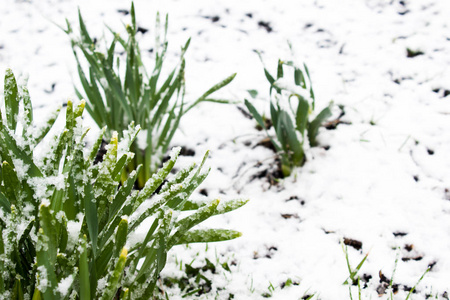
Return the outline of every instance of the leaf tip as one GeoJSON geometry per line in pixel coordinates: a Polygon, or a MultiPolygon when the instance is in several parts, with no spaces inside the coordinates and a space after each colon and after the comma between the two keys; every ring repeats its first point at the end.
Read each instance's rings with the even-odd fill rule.
{"type": "Polygon", "coordinates": [[[126,258],[128,254],[128,249],[125,247],[123,247],[121,251],[120,256],[122,258],[126,258]]]}

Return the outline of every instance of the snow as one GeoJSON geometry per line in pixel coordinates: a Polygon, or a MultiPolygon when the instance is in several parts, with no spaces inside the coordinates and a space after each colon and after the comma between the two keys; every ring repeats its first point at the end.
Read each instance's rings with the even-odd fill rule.
{"type": "MultiPolygon", "coordinates": [[[[256,174],[274,165],[274,152],[256,144],[265,136],[255,129],[256,121],[245,118],[235,105],[201,104],[184,116],[171,146],[183,146],[195,151],[194,157],[181,156],[175,167],[179,169],[195,161],[200,162],[205,152],[211,150],[207,164],[213,168],[200,189],[206,189],[210,198],[250,198],[250,202],[236,211],[207,221],[201,226],[234,229],[244,232],[242,237],[232,241],[209,245],[205,254],[205,245],[178,246],[171,251],[163,275],[179,274],[179,261],[201,265],[205,258],[235,261],[230,273],[225,271],[212,275],[215,290],[224,300],[230,292],[237,299],[259,299],[274,285],[272,299],[296,299],[315,292],[321,300],[348,299],[348,286],[341,285],[349,274],[340,242],[344,237],[362,242],[361,251],[348,246],[350,261],[354,267],[369,252],[368,257],[359,274],[372,276],[363,292],[363,299],[378,299],[379,270],[390,279],[398,252],[400,256],[394,281],[402,286],[413,286],[430,264],[434,264],[410,299],[424,299],[427,293],[444,300],[443,294],[450,291],[450,217],[450,133],[450,96],[445,96],[450,80],[449,2],[441,0],[390,1],[384,0],[299,1],[251,0],[147,1],[135,0],[138,25],[150,30],[140,36],[142,51],[150,72],[154,55],[147,50],[153,47],[154,17],[158,9],[162,15],[169,13],[169,45],[167,66],[173,66],[178,60],[179,49],[190,36],[192,40],[186,56],[186,101],[193,101],[212,85],[234,72],[239,74],[217,97],[243,101],[249,89],[258,90],[258,97],[251,103],[268,115],[269,86],[264,76],[262,64],[253,50],[259,50],[268,70],[274,75],[278,58],[306,63],[309,69],[316,98],[316,113],[331,102],[344,107],[346,113],[342,120],[351,124],[339,124],[336,130],[321,130],[318,137],[320,147],[307,149],[307,163],[277,185],[270,185],[265,178],[254,178],[256,174]],[[407,57],[407,48],[425,53],[415,57],[407,57]],[[300,284],[287,287],[280,286],[289,279],[300,284]],[[287,39],[292,44],[293,54],[289,50],[287,39]]],[[[80,7],[89,31],[100,39],[108,36],[103,23],[122,33],[122,23],[129,24],[129,18],[116,10],[130,8],[125,1],[48,0],[34,1],[5,0],[0,7],[0,78],[10,66],[17,76],[22,73],[29,73],[29,88],[37,120],[71,98],[76,99],[71,82],[77,75],[68,37],[51,22],[63,25],[66,17],[76,29],[77,20],[76,7],[80,7]]],[[[85,112],[83,125],[93,127],[86,140],[91,143],[99,129],[85,112]]],[[[81,223],[69,221],[72,240],[77,239],[81,223]]],[[[406,299],[407,292],[400,289],[393,299],[406,299]]],[[[202,198],[198,192],[192,198],[202,198]]]]}
{"type": "Polygon", "coordinates": [[[64,278],[58,283],[57,290],[63,297],[67,295],[72,285],[74,278],[74,276],[72,275],[67,276],[69,277],[64,278]]]}
{"type": "Polygon", "coordinates": [[[39,277],[38,283],[36,288],[43,293],[45,292],[48,287],[51,287],[51,285],[48,279],[47,268],[46,270],[45,266],[39,266],[38,265],[37,270],[39,277]]]}

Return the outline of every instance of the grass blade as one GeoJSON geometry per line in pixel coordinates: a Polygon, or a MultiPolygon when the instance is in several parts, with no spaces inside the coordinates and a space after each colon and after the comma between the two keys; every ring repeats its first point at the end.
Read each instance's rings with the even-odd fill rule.
{"type": "Polygon", "coordinates": [[[178,241],[177,244],[203,243],[206,242],[216,242],[229,240],[237,238],[243,235],[242,233],[233,230],[219,229],[205,229],[201,230],[194,230],[186,232],[178,241]]]}
{"type": "Polygon", "coordinates": [[[316,146],[317,144],[317,140],[316,140],[320,126],[332,115],[331,112],[331,104],[320,112],[313,121],[309,124],[308,129],[308,136],[309,142],[311,146],[316,146]]]}
{"type": "Polygon", "coordinates": [[[6,69],[5,73],[4,86],[5,109],[6,113],[7,123],[9,128],[14,131],[17,125],[17,120],[19,109],[19,100],[18,89],[15,77],[11,69],[6,69]]]}
{"type": "Polygon", "coordinates": [[[88,260],[87,249],[87,239],[86,235],[84,235],[81,240],[81,250],[79,262],[79,269],[80,295],[80,299],[87,299],[85,300],[91,299],[90,290],[90,280],[88,260]]]}

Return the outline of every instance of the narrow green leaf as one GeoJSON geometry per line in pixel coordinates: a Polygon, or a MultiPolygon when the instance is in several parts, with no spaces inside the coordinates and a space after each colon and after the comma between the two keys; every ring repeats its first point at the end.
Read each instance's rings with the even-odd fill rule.
{"type": "Polygon", "coordinates": [[[2,166],[3,173],[4,189],[5,194],[7,198],[11,204],[21,208],[22,204],[22,200],[20,195],[21,191],[20,182],[15,171],[10,164],[5,161],[2,166]]]}
{"type": "Polygon", "coordinates": [[[316,140],[319,130],[319,129],[326,120],[332,115],[331,112],[331,103],[328,107],[324,108],[308,126],[308,137],[310,145],[313,147],[317,145],[317,140],[316,140]]]}
{"type": "Polygon", "coordinates": [[[206,100],[205,99],[211,94],[232,82],[235,77],[236,77],[236,73],[234,73],[213,86],[208,90],[199,98],[192,104],[186,109],[185,113],[186,113],[191,109],[201,102],[206,100]]]}
{"type": "Polygon", "coordinates": [[[111,240],[110,241],[106,246],[102,247],[102,251],[101,252],[98,256],[95,263],[98,276],[103,278],[108,270],[107,268],[113,254],[114,247],[114,242],[115,241],[111,240]]]}
{"type": "Polygon", "coordinates": [[[123,170],[127,162],[128,160],[129,162],[129,158],[128,154],[123,154],[120,159],[116,162],[113,170],[111,173],[111,177],[113,180],[118,182],[119,181],[123,170]]]}
{"type": "Polygon", "coordinates": [[[134,31],[136,28],[136,19],[135,12],[134,3],[132,0],[131,7],[131,11],[130,9],[131,15],[132,24],[134,31]]]}
{"type": "MultiPolygon", "coordinates": [[[[307,75],[310,85],[310,95],[313,100],[312,105],[312,110],[316,109],[315,108],[315,96],[313,91],[311,78],[310,75],[308,68],[306,64],[304,64],[305,71],[307,75]]],[[[306,88],[306,83],[304,83],[305,85],[306,88]]]]}
{"type": "Polygon", "coordinates": [[[296,68],[294,70],[294,79],[295,85],[300,86],[304,88],[306,88],[305,78],[304,80],[303,72],[300,69],[296,68]]]}
{"type": "Polygon", "coordinates": [[[99,150],[102,143],[103,137],[106,130],[106,127],[103,127],[96,141],[93,146],[91,151],[88,157],[89,164],[92,164],[99,150]]]}
{"type": "Polygon", "coordinates": [[[237,238],[243,235],[240,232],[232,230],[220,229],[204,229],[200,230],[192,230],[187,232],[178,240],[177,244],[203,243],[210,242],[216,242],[229,240],[237,238]]]}
{"type": "Polygon", "coordinates": [[[5,73],[4,86],[5,109],[6,113],[7,123],[9,128],[14,131],[17,125],[17,120],[19,109],[19,100],[18,89],[15,77],[11,69],[6,69],[5,73]]]}
{"type": "Polygon", "coordinates": [[[20,236],[18,240],[19,240],[18,243],[19,247],[23,247],[24,244],[26,239],[30,238],[30,233],[34,226],[35,222],[34,218],[29,221],[27,226],[20,236]]]}
{"type": "Polygon", "coordinates": [[[303,151],[302,146],[297,136],[291,119],[287,112],[281,111],[279,115],[277,132],[277,136],[282,146],[284,151],[287,156],[291,157],[293,165],[299,166],[303,161],[303,151]]]}
{"type": "Polygon", "coordinates": [[[109,216],[110,220],[112,219],[123,205],[128,196],[129,196],[131,192],[137,177],[140,171],[142,166],[138,166],[138,168],[130,174],[129,178],[124,183],[116,194],[112,203],[109,210],[109,216]]]}
{"type": "Polygon", "coordinates": [[[131,299],[131,294],[129,289],[124,287],[121,291],[120,298],[120,300],[127,300],[131,299]]]}
{"type": "Polygon", "coordinates": [[[36,288],[34,291],[32,300],[42,300],[43,298],[41,292],[36,288]]]}
{"type": "Polygon", "coordinates": [[[246,99],[245,100],[245,104],[247,108],[252,115],[260,126],[265,129],[266,128],[262,117],[253,105],[246,99]]]}
{"type": "Polygon", "coordinates": [[[277,81],[280,77],[281,79],[284,75],[283,68],[283,62],[280,60],[278,60],[277,73],[277,81]]]}
{"type": "Polygon", "coordinates": [[[122,249],[125,245],[127,240],[128,228],[128,221],[126,218],[122,218],[117,228],[116,236],[115,241],[115,248],[113,256],[113,258],[119,257],[119,255],[122,249]]]}
{"type": "Polygon", "coordinates": [[[231,200],[221,201],[219,207],[218,205],[217,210],[215,213],[215,215],[220,215],[237,209],[241,207],[246,204],[249,200],[247,199],[233,199],[235,200],[231,200]]]}
{"type": "Polygon", "coordinates": [[[276,108],[275,106],[271,100],[270,105],[270,111],[273,127],[274,125],[275,130],[277,130],[277,127],[279,123],[278,121],[280,112],[281,111],[279,107],[278,108],[278,104],[276,108]]]}
{"type": "Polygon", "coordinates": [[[174,178],[164,184],[161,189],[159,193],[160,194],[161,194],[171,189],[171,187],[175,185],[180,184],[190,175],[196,166],[196,163],[193,163],[187,167],[184,168],[177,172],[174,178]]]}
{"type": "Polygon", "coordinates": [[[180,220],[176,222],[177,229],[174,234],[170,237],[168,244],[169,250],[174,244],[175,246],[185,233],[194,226],[202,222],[212,216],[216,211],[220,201],[218,200],[214,200],[209,204],[201,208],[191,215],[180,220]]]}
{"type": "Polygon", "coordinates": [[[254,100],[258,95],[258,91],[253,89],[249,90],[247,90],[247,91],[254,100]]]}
{"type": "Polygon", "coordinates": [[[58,107],[50,116],[48,120],[46,122],[38,131],[37,137],[35,139],[36,144],[41,142],[42,140],[47,134],[50,130],[54,124],[58,116],[61,109],[61,107],[58,107]]]}
{"type": "Polygon", "coordinates": [[[24,133],[25,135],[27,129],[31,126],[33,119],[33,114],[31,101],[28,89],[26,85],[26,84],[22,86],[21,100],[22,99],[24,110],[24,120],[25,122],[24,133]]]}
{"type": "Polygon", "coordinates": [[[11,204],[6,197],[1,191],[0,194],[0,208],[4,210],[4,212],[9,213],[12,211],[10,209],[11,205],[11,204]]]}
{"type": "Polygon", "coordinates": [[[12,296],[12,299],[17,300],[24,300],[24,296],[23,289],[22,285],[21,280],[20,278],[16,278],[14,284],[12,296]]]}
{"type": "Polygon", "coordinates": [[[165,179],[172,169],[178,157],[181,148],[177,147],[179,148],[174,148],[171,154],[171,158],[158,170],[158,172],[153,175],[146,183],[143,189],[139,193],[138,197],[136,200],[134,207],[138,207],[143,201],[151,196],[158,187],[162,184],[164,179],[165,179]]]}
{"type": "Polygon", "coordinates": [[[82,42],[89,45],[93,45],[93,42],[89,35],[87,30],[83,19],[81,13],[79,9],[78,10],[79,20],[81,36],[82,38],[82,42]]]}
{"type": "Polygon", "coordinates": [[[296,123],[297,129],[303,137],[307,126],[308,121],[309,107],[309,102],[299,95],[296,95],[299,101],[297,108],[296,117],[296,123]]]}
{"type": "Polygon", "coordinates": [[[89,300],[91,299],[90,290],[90,278],[88,261],[87,248],[87,240],[86,235],[84,235],[81,240],[81,250],[79,262],[79,269],[80,295],[80,299],[83,300],[89,300]]]}
{"type": "Polygon", "coordinates": [[[156,266],[157,270],[165,265],[165,256],[167,252],[171,247],[168,247],[167,243],[169,231],[169,225],[172,218],[172,211],[168,210],[160,220],[160,226],[156,234],[158,238],[159,243],[157,248],[155,249],[154,245],[152,245],[148,252],[146,257],[136,276],[136,280],[139,280],[141,278],[148,278],[148,276],[157,276],[160,272],[152,273],[156,266]]]}
{"type": "Polygon", "coordinates": [[[57,298],[53,292],[57,285],[57,280],[54,267],[56,263],[57,251],[57,244],[56,233],[53,226],[54,219],[50,211],[48,204],[41,204],[39,210],[40,227],[38,233],[38,240],[36,248],[36,258],[38,281],[42,284],[38,284],[38,288],[42,294],[44,300],[57,298]],[[43,280],[46,284],[42,283],[43,280]]]}
{"type": "Polygon", "coordinates": [[[101,296],[101,300],[111,300],[116,293],[118,288],[119,288],[119,281],[122,275],[125,265],[127,258],[128,252],[126,248],[121,249],[121,253],[114,270],[109,279],[106,288],[101,296]]]}
{"type": "Polygon", "coordinates": [[[91,184],[87,183],[84,188],[85,198],[84,196],[85,212],[85,220],[88,228],[89,234],[89,238],[92,244],[92,250],[94,254],[94,258],[96,256],[97,248],[98,226],[97,208],[93,193],[91,184]]]}

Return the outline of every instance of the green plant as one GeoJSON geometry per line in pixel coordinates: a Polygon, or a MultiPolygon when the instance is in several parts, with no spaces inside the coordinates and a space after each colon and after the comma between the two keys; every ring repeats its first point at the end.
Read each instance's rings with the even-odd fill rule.
{"type": "Polygon", "coordinates": [[[107,126],[106,135],[109,139],[114,131],[119,132],[119,137],[131,121],[142,127],[142,134],[138,137],[138,141],[132,144],[131,149],[135,156],[127,167],[125,175],[133,171],[137,165],[142,164],[143,170],[138,177],[138,185],[141,189],[145,182],[155,173],[161,162],[179,125],[182,116],[198,104],[204,101],[222,103],[228,103],[228,100],[216,99],[209,97],[216,91],[229,84],[237,74],[233,74],[209,89],[196,100],[190,103],[185,103],[184,99],[185,89],[185,60],[184,56],[190,44],[190,38],[181,49],[180,59],[178,63],[161,83],[161,76],[168,46],[167,36],[168,20],[166,15],[162,42],[159,13],[156,18],[155,43],[155,58],[153,70],[148,74],[144,65],[136,36],[137,30],[134,6],[132,3],[131,8],[131,25],[125,26],[128,37],[126,41],[117,33],[110,29],[114,38],[103,54],[98,43],[89,34],[79,11],[80,38],[75,38],[71,25],[68,20],[66,33],[70,35],[73,52],[77,61],[79,78],[85,94],[76,88],[76,93],[80,99],[87,99],[86,108],[99,127],[107,126]],[[125,51],[125,69],[121,69],[120,58],[115,51],[117,47],[122,47],[125,51]],[[83,63],[80,58],[80,52],[84,57],[89,68],[83,68],[83,63]]]}
{"type": "MultiPolygon", "coordinates": [[[[353,296],[351,288],[352,285],[357,285],[358,291],[358,300],[362,300],[362,290],[360,282],[361,282],[360,278],[357,274],[368,257],[368,252],[360,262],[354,270],[351,266],[348,255],[348,250],[346,246],[342,242],[342,248],[344,252],[346,260],[349,273],[349,277],[344,281],[343,285],[349,285],[349,296],[351,300],[353,300],[353,296]]],[[[397,267],[399,259],[399,254],[398,252],[394,263],[394,267],[391,278],[389,281],[389,285],[387,286],[387,290],[389,290],[389,299],[394,300],[394,290],[393,286],[394,281],[394,277],[397,267]]],[[[414,287],[410,289],[407,296],[404,300],[408,300],[416,288],[418,284],[422,281],[426,274],[430,271],[430,267],[429,266],[425,272],[422,275],[414,286],[414,287]]]]}
{"type": "Polygon", "coordinates": [[[122,171],[135,154],[127,151],[140,129],[131,124],[120,142],[117,134],[113,133],[102,162],[94,165],[94,160],[102,140],[104,128],[91,150],[86,149],[83,141],[88,131],[82,127],[81,117],[85,106],[84,100],[75,107],[70,100],[67,105],[64,130],[49,142],[43,143],[41,138],[55,120],[49,121],[35,138],[27,132],[34,132],[31,104],[26,87],[19,90],[12,72],[7,69],[5,79],[5,100],[6,122],[0,116],[0,156],[3,162],[0,168],[0,228],[0,299],[147,299],[158,296],[155,286],[160,272],[165,266],[168,251],[175,245],[189,243],[223,241],[241,236],[239,232],[222,229],[191,229],[196,225],[212,216],[228,212],[245,204],[246,200],[218,201],[193,202],[188,199],[196,187],[208,176],[208,171],[201,171],[206,157],[198,167],[194,164],[169,177],[181,148],[174,149],[169,160],[146,182],[142,190],[133,190],[134,183],[141,169],[141,165],[120,185],[122,171]],[[40,156],[32,152],[36,145],[49,143],[48,151],[40,156]]]}
{"type": "MultiPolygon", "coordinates": [[[[317,145],[317,136],[319,131],[319,127],[331,116],[331,104],[320,112],[311,122],[309,118],[315,107],[315,98],[307,65],[303,64],[303,69],[297,66],[291,61],[286,61],[278,60],[276,80],[265,67],[264,70],[265,75],[270,84],[270,93],[271,97],[270,106],[270,115],[275,132],[275,137],[269,135],[267,126],[263,115],[258,112],[251,102],[246,99],[245,104],[251,114],[257,122],[266,132],[278,154],[280,156],[282,173],[286,177],[290,175],[293,167],[303,165],[305,161],[304,148],[307,139],[311,147],[317,145]],[[294,86],[289,86],[285,80],[285,66],[291,68],[293,72],[294,86]],[[274,96],[271,92],[275,90],[274,96]],[[293,97],[297,101],[292,101],[293,97]]],[[[255,96],[255,91],[251,89],[251,95],[255,96]]]]}
{"type": "Polygon", "coordinates": [[[357,276],[358,273],[365,262],[369,254],[369,253],[366,254],[356,267],[357,268],[352,268],[349,259],[347,246],[342,242],[341,241],[342,248],[345,255],[345,257],[349,274],[349,275],[343,284],[346,285],[353,285],[358,283],[359,285],[359,276],[357,276]]]}
{"type": "Polygon", "coordinates": [[[345,255],[345,257],[349,274],[347,278],[343,283],[343,285],[349,285],[349,295],[351,300],[353,300],[353,296],[351,288],[352,285],[357,285],[358,287],[358,300],[361,300],[361,290],[360,279],[359,275],[357,275],[360,270],[362,266],[365,262],[369,254],[369,253],[366,254],[356,267],[357,268],[352,268],[350,262],[348,254],[348,249],[344,242],[341,242],[342,248],[345,255]]]}
{"type": "MultiPolygon", "coordinates": [[[[393,286],[394,278],[395,273],[397,268],[399,257],[399,252],[398,252],[395,260],[394,267],[390,282],[388,287],[390,300],[394,300],[393,286]]],[[[425,276],[430,270],[432,268],[428,267],[424,273],[422,275],[417,282],[409,291],[407,296],[405,300],[407,300],[409,299],[419,283],[422,281],[425,276]]]]}

